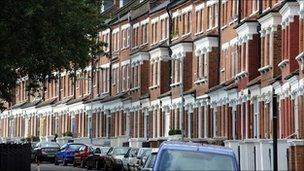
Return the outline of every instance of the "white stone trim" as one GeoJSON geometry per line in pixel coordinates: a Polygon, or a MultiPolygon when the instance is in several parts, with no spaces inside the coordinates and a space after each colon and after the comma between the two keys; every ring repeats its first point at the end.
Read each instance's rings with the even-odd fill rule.
{"type": "Polygon", "coordinates": [[[221,47],[222,50],[225,50],[229,48],[229,41],[224,43],[223,43],[221,47]]]}
{"type": "Polygon", "coordinates": [[[121,66],[124,66],[130,64],[130,60],[128,59],[126,60],[125,60],[121,62],[121,66]]]}
{"type": "Polygon", "coordinates": [[[101,68],[106,69],[104,68],[109,68],[110,67],[110,63],[105,63],[107,64],[103,64],[99,66],[101,68]]]}
{"type": "Polygon", "coordinates": [[[202,3],[200,4],[195,7],[195,11],[198,11],[204,9],[205,5],[205,3],[202,3]]]}
{"type": "Polygon", "coordinates": [[[132,66],[136,66],[142,64],[144,60],[149,60],[149,53],[147,52],[139,52],[137,53],[132,55],[131,58],[131,64],[132,66]]]}
{"type": "Polygon", "coordinates": [[[256,34],[258,34],[258,29],[257,31],[259,23],[257,22],[246,22],[244,23],[236,29],[238,36],[238,43],[241,44],[253,39],[253,35],[256,34]]]}
{"type": "Polygon", "coordinates": [[[172,18],[174,18],[180,15],[180,11],[178,10],[174,12],[173,11],[172,18]]]}
{"type": "Polygon", "coordinates": [[[186,7],[181,10],[182,14],[186,13],[190,11],[192,11],[193,5],[190,5],[186,7]]]}
{"type": "Polygon", "coordinates": [[[168,18],[168,13],[165,13],[159,16],[159,20],[161,20],[167,18],[168,18]]]}
{"type": "Polygon", "coordinates": [[[107,29],[103,31],[100,33],[103,35],[110,33],[110,29],[107,29]]]}
{"type": "Polygon", "coordinates": [[[277,30],[277,26],[281,24],[282,20],[282,18],[280,14],[281,13],[275,12],[270,12],[270,13],[266,15],[261,18],[258,19],[258,20],[261,25],[261,31],[263,30],[267,30],[271,29],[272,32],[277,30]]]}
{"type": "Polygon", "coordinates": [[[116,63],[112,65],[112,69],[115,69],[119,67],[119,63],[116,63]]]}
{"type": "Polygon", "coordinates": [[[298,0],[298,2],[300,6],[299,14],[301,19],[304,19],[304,0],[298,0]]]}
{"type": "Polygon", "coordinates": [[[218,0],[209,0],[208,2],[207,0],[207,5],[208,7],[217,3],[218,3],[218,0]]]}
{"type": "Polygon", "coordinates": [[[157,22],[158,22],[159,18],[158,17],[154,17],[156,18],[151,19],[151,24],[153,24],[157,22]]]}
{"type": "Polygon", "coordinates": [[[211,52],[213,47],[218,47],[218,37],[205,37],[203,38],[198,40],[194,42],[195,48],[195,55],[198,56],[199,56],[206,53],[211,52]]]}
{"type": "Polygon", "coordinates": [[[130,27],[130,24],[128,23],[126,24],[125,24],[121,26],[121,30],[122,30],[126,29],[130,27]]]}
{"type": "Polygon", "coordinates": [[[182,58],[185,57],[186,53],[188,52],[192,52],[192,43],[179,43],[171,47],[172,53],[172,54],[171,58],[176,59],[182,58]]]}
{"type": "Polygon", "coordinates": [[[143,20],[140,22],[140,25],[144,25],[149,23],[150,19],[151,18],[147,18],[143,20]]]}
{"type": "Polygon", "coordinates": [[[114,34],[120,31],[120,28],[118,27],[114,29],[113,28],[112,34],[114,34]]]}
{"type": "Polygon", "coordinates": [[[133,30],[134,28],[138,28],[140,24],[138,21],[137,23],[133,24],[132,28],[133,26],[133,30]]]}
{"type": "Polygon", "coordinates": [[[150,58],[151,62],[153,60],[165,60],[165,61],[170,59],[169,54],[169,52],[167,48],[160,47],[155,49],[154,49],[149,52],[150,54],[150,58]]]}
{"type": "Polygon", "coordinates": [[[298,15],[299,9],[299,4],[296,2],[286,2],[283,7],[279,11],[282,16],[282,22],[281,24],[283,27],[284,28],[290,24],[290,23],[294,21],[294,16],[298,15]]]}

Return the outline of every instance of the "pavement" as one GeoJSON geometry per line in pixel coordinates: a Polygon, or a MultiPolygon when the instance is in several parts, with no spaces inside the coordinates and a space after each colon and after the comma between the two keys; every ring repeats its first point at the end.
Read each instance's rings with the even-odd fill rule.
{"type": "Polygon", "coordinates": [[[84,171],[88,170],[86,168],[82,168],[74,167],[71,165],[65,166],[59,165],[57,166],[53,164],[49,163],[42,163],[38,165],[36,164],[31,164],[31,171],[84,171]]]}

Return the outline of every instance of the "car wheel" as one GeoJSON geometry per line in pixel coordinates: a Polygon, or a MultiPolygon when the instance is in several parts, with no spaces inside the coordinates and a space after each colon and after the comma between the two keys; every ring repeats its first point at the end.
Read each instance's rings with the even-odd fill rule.
{"type": "Polygon", "coordinates": [[[67,166],[67,160],[65,158],[63,161],[63,166],[67,166]]]}
{"type": "Polygon", "coordinates": [[[85,162],[82,158],[81,161],[80,167],[83,168],[85,167],[85,162]]]}
{"type": "Polygon", "coordinates": [[[54,161],[54,165],[59,165],[57,157],[55,157],[54,161]]]}
{"type": "Polygon", "coordinates": [[[95,163],[96,169],[97,170],[101,169],[100,165],[98,160],[97,159],[95,163]]]}
{"type": "Polygon", "coordinates": [[[74,159],[73,164],[74,165],[72,166],[77,167],[77,164],[74,159]]]}

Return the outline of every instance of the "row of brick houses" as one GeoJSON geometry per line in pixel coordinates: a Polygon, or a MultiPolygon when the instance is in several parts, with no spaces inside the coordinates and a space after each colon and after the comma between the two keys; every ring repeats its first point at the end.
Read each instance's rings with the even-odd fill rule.
{"type": "Polygon", "coordinates": [[[114,146],[128,145],[133,146],[140,146],[142,142],[149,142],[154,146],[169,138],[168,132],[172,129],[181,129],[185,138],[193,141],[202,142],[224,141],[225,145],[234,149],[241,162],[241,169],[267,170],[272,168],[272,121],[273,117],[272,94],[278,95],[278,111],[279,169],[299,169],[303,164],[301,154],[304,148],[304,74],[304,0],[298,0],[208,0],[139,0],[121,1],[115,0],[104,12],[115,11],[108,29],[100,32],[100,40],[106,42],[109,46],[104,48],[106,54],[98,59],[94,65],[77,72],[76,84],[74,85],[69,71],[57,74],[59,78],[46,83],[44,98],[31,96],[26,90],[27,78],[20,79],[16,87],[16,102],[8,110],[1,112],[0,135],[3,140],[37,136],[44,140],[48,140],[58,134],[60,138],[66,131],[72,131],[75,140],[86,142],[92,137],[94,142],[109,143],[114,146]]]}

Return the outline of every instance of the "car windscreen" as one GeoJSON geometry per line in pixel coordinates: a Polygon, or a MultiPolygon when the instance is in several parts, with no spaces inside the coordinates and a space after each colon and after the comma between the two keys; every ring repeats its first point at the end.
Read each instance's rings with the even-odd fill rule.
{"type": "Polygon", "coordinates": [[[124,155],[128,152],[129,148],[115,148],[112,152],[113,155],[124,155]]]}
{"type": "Polygon", "coordinates": [[[198,170],[202,171],[206,170],[221,170],[230,171],[234,170],[234,167],[233,158],[230,157],[226,155],[194,151],[171,150],[170,150],[164,150],[163,155],[161,156],[159,168],[163,170],[198,170]]]}
{"type": "Polygon", "coordinates": [[[110,147],[102,147],[104,148],[100,148],[101,152],[101,154],[107,154],[110,149],[110,147]]]}
{"type": "Polygon", "coordinates": [[[149,151],[151,154],[151,149],[149,148],[145,148],[147,149],[143,149],[139,150],[138,155],[137,153],[137,157],[141,157],[149,155],[149,151]]]}
{"type": "Polygon", "coordinates": [[[72,151],[78,150],[85,145],[77,144],[71,144],[70,146],[69,144],[69,149],[74,150],[72,151]]]}
{"type": "Polygon", "coordinates": [[[60,146],[55,142],[42,142],[40,143],[41,147],[42,148],[60,148],[60,146]]]}
{"type": "Polygon", "coordinates": [[[157,155],[156,153],[152,153],[148,158],[145,164],[145,168],[153,168],[154,163],[157,155]]]}

